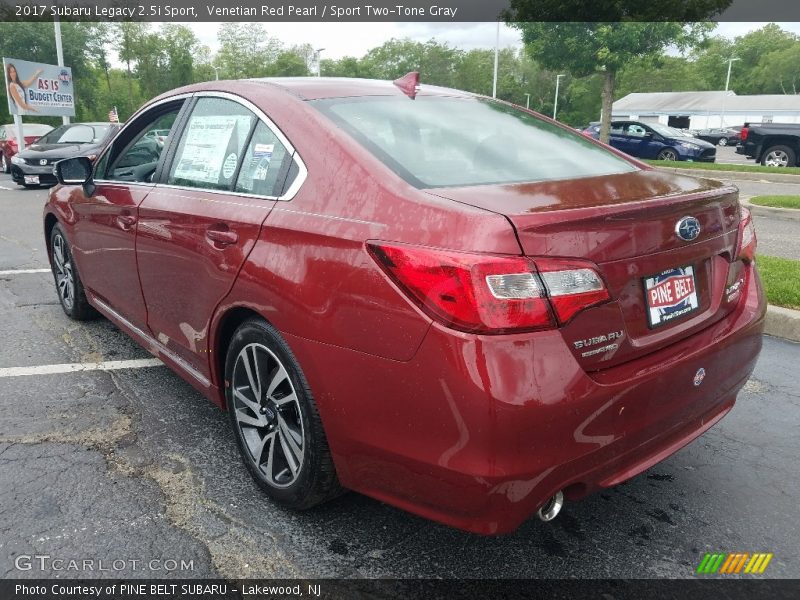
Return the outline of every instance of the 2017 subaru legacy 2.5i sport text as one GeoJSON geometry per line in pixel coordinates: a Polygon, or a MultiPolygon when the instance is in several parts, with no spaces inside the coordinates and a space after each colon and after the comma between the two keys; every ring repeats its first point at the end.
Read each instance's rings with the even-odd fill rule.
{"type": "Polygon", "coordinates": [[[498,101],[453,90],[418,85],[413,74],[394,82],[323,78],[273,79],[201,83],[159,96],[134,115],[93,164],[78,157],[57,164],[61,185],[52,191],[44,211],[44,228],[58,294],[67,316],[82,320],[100,312],[228,412],[245,466],[274,501],[301,510],[350,489],[446,524],[486,535],[510,532],[535,513],[545,520],[555,517],[564,502],[629,479],[662,460],[707,430],[728,412],[753,369],[761,347],[765,302],[754,259],[756,241],[752,221],[730,185],[661,172],[535,113],[498,101]],[[136,151],[138,140],[154,129],[168,132],[157,156],[136,151]]]}

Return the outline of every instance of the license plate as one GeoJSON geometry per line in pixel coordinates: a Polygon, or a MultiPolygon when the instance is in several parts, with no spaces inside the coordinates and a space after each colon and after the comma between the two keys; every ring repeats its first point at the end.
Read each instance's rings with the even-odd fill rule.
{"type": "Polygon", "coordinates": [[[690,314],[699,308],[698,296],[694,271],[692,266],[686,266],[669,269],[657,275],[645,278],[644,283],[648,319],[648,323],[651,328],[658,327],[690,314]]]}
{"type": "Polygon", "coordinates": [[[33,185],[37,185],[40,183],[38,175],[25,175],[24,178],[24,183],[26,184],[33,185]]]}

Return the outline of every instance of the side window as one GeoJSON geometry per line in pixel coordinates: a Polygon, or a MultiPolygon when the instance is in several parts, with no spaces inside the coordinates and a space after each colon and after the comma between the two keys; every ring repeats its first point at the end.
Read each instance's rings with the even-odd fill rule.
{"type": "Polygon", "coordinates": [[[170,184],[212,189],[227,190],[231,188],[247,139],[256,120],[255,115],[238,103],[226,99],[206,97],[199,99],[187,121],[166,181],[170,184]]]}
{"type": "Polygon", "coordinates": [[[172,130],[184,101],[180,101],[163,107],[159,107],[139,117],[126,131],[123,135],[114,141],[114,147],[102,157],[96,168],[96,176],[104,180],[117,181],[150,182],[155,172],[168,136],[158,139],[148,135],[152,129],[172,130]]]}
{"type": "Polygon", "coordinates": [[[283,166],[288,159],[286,149],[276,136],[263,122],[259,121],[246,151],[240,172],[235,185],[235,191],[267,196],[275,196],[280,195],[281,191],[276,189],[276,184],[282,184],[285,178],[286,172],[283,166]]]}
{"type": "Polygon", "coordinates": [[[640,126],[635,124],[631,124],[628,128],[628,135],[635,137],[644,137],[646,132],[644,128],[640,126]]]}

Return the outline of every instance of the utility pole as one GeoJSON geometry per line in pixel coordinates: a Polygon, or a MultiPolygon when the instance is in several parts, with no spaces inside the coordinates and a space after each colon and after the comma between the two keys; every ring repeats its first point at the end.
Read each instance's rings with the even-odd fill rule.
{"type": "Polygon", "coordinates": [[[722,109],[720,119],[720,128],[724,128],[725,106],[731,76],[732,64],[733,62],[741,60],[740,58],[731,57],[728,61],[728,67],[726,81],[725,86],[725,90],[722,101],[722,109]]]}
{"type": "Polygon", "coordinates": [[[556,80],[555,99],[554,104],[553,119],[556,120],[557,116],[559,89],[560,79],[566,75],[564,74],[558,74],[556,80]]]}
{"type": "Polygon", "coordinates": [[[316,69],[317,71],[316,76],[319,77],[321,76],[321,55],[320,57],[321,52],[325,50],[325,48],[319,48],[315,50],[316,62],[316,69]]]}
{"type": "Polygon", "coordinates": [[[499,56],[500,23],[499,21],[497,22],[496,37],[494,59],[493,86],[492,97],[496,98],[497,96],[498,64],[499,56]]]}
{"type": "Polygon", "coordinates": [[[525,93],[526,99],[526,109],[529,109],[529,105],[530,95],[529,93],[525,93]]]}
{"type": "MultiPolygon", "coordinates": [[[[55,44],[56,42],[57,60],[58,66],[64,67],[64,62],[62,42],[60,21],[57,15],[54,18],[55,44]]],[[[62,124],[70,124],[70,116],[62,116],[62,124]]]]}

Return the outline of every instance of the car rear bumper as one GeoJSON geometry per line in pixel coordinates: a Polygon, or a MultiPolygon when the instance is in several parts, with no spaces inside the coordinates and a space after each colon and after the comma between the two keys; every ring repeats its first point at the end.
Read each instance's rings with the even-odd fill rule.
{"type": "Polygon", "coordinates": [[[558,331],[508,336],[473,336],[433,325],[414,358],[407,362],[392,361],[287,335],[288,340],[302,364],[318,402],[341,482],[347,487],[442,523],[485,535],[512,532],[556,492],[563,489],[567,499],[576,500],[597,489],[618,484],[661,461],[711,427],[732,408],[737,394],[752,373],[761,347],[765,300],[754,268],[739,308],[724,320],[661,351],[597,373],[586,373],[576,362],[558,331]],[[695,385],[695,377],[701,367],[706,372],[703,384],[695,385]]]}

